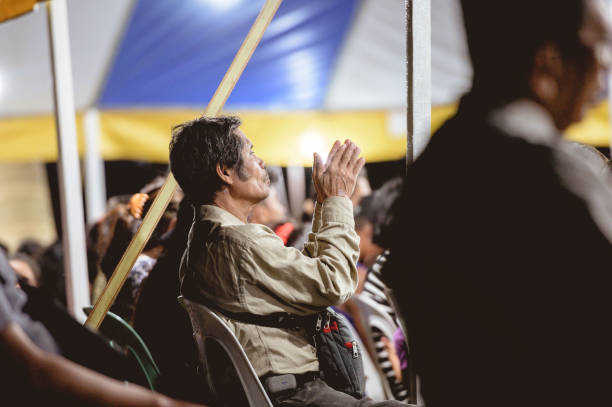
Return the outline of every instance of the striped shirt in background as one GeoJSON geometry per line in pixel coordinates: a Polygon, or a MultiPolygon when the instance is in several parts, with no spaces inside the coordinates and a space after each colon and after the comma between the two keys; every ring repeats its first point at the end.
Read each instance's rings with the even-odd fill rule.
{"type": "MultiPolygon", "coordinates": [[[[396,323],[396,327],[400,325],[397,322],[396,315],[385,293],[385,285],[382,281],[381,272],[389,254],[389,250],[385,250],[385,252],[378,257],[375,262],[368,271],[364,285],[364,289],[360,295],[368,297],[376,302],[391,318],[396,323]]],[[[399,401],[408,401],[409,395],[407,388],[402,382],[398,380],[393,370],[389,355],[382,339],[384,335],[377,327],[371,327],[372,337],[375,346],[375,350],[378,363],[390,386],[394,398],[399,401]]],[[[393,337],[388,339],[393,343],[393,337]]]]}

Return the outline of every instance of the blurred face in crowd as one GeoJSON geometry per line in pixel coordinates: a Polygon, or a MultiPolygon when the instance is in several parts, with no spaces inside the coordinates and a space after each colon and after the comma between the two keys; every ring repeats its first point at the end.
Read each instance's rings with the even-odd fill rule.
{"type": "Polygon", "coordinates": [[[267,198],[270,193],[270,180],[263,161],[254,153],[253,146],[251,142],[240,129],[235,129],[234,134],[240,138],[243,146],[241,156],[242,164],[235,167],[237,168],[230,173],[233,181],[231,187],[234,198],[247,201],[254,203],[258,203],[267,198]]]}
{"type": "Polygon", "coordinates": [[[543,47],[536,57],[536,71],[544,65],[550,76],[556,77],[553,83],[546,83],[551,78],[537,77],[535,84],[535,92],[549,109],[558,128],[562,130],[571,124],[582,119],[587,109],[595,104],[604,87],[606,70],[610,67],[612,55],[610,22],[607,16],[605,4],[598,0],[586,0],[584,22],[578,34],[580,48],[577,55],[571,59],[563,60],[554,48],[543,47]]]}
{"type": "Polygon", "coordinates": [[[385,250],[373,242],[374,228],[373,224],[370,222],[359,222],[360,224],[354,229],[360,238],[359,245],[360,252],[359,255],[359,261],[363,263],[365,266],[369,267],[373,265],[376,259],[376,258],[385,250]]]}
{"type": "Polygon", "coordinates": [[[38,282],[34,273],[30,266],[27,262],[17,259],[12,259],[8,262],[14,270],[18,277],[19,278],[25,280],[30,286],[34,287],[38,287],[38,282]]]}

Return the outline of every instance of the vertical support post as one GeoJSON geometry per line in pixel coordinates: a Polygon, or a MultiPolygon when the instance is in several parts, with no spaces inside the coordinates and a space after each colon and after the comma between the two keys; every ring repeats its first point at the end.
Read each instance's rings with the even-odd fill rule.
{"type": "MultiPolygon", "coordinates": [[[[407,66],[407,152],[406,159],[408,167],[421,154],[427,144],[431,134],[431,9],[430,0],[406,0],[407,66]]],[[[409,372],[410,402],[414,404],[422,404],[419,387],[418,378],[414,369],[414,356],[409,333],[404,331],[405,336],[409,344],[410,374],[409,372]]]]}
{"type": "Polygon", "coordinates": [[[89,223],[97,221],[104,215],[106,207],[106,195],[104,165],[100,150],[100,123],[98,109],[91,108],[86,111],[84,119],[84,126],[86,143],[85,162],[85,192],[87,207],[87,222],[89,223]]]}
{"type": "Polygon", "coordinates": [[[64,266],[68,309],[73,316],[82,323],[86,319],[81,307],[90,303],[85,242],[85,232],[80,171],[77,147],[75,114],[68,25],[66,0],[53,0],[47,2],[47,12],[53,75],[55,118],[58,143],[58,167],[63,234],[64,266]]]}
{"type": "MultiPolygon", "coordinates": [[[[609,152],[609,158],[612,158],[612,70],[608,70],[608,87],[607,94],[609,106],[609,129],[610,133],[609,152]]],[[[607,2],[609,18],[612,22],[612,2],[607,2]]]]}
{"type": "Polygon", "coordinates": [[[290,211],[291,215],[298,219],[300,218],[303,210],[303,204],[306,197],[305,194],[306,188],[305,171],[303,167],[297,166],[287,166],[287,179],[289,198],[288,196],[290,211]]]}
{"type": "Polygon", "coordinates": [[[429,139],[431,131],[431,11],[430,0],[406,0],[407,65],[407,165],[411,164],[425,148],[429,139]]]}

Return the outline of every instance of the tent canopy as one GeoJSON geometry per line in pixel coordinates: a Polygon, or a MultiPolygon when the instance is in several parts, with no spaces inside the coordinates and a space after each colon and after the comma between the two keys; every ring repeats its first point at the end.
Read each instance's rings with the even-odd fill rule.
{"type": "MultiPolygon", "coordinates": [[[[285,0],[227,102],[225,112],[239,114],[243,119],[243,128],[269,163],[310,165],[313,148],[327,149],[336,138],[352,137],[360,142],[369,161],[399,159],[405,154],[405,63],[404,2],[396,0],[285,0]],[[297,150],[301,154],[286,154],[297,150]]],[[[76,107],[82,112],[90,108],[100,109],[101,145],[103,156],[108,159],[143,159],[164,162],[167,158],[167,146],[172,126],[199,115],[211,97],[264,1],[260,0],[104,0],[68,0],[76,107]]],[[[0,52],[9,56],[0,66],[0,80],[4,85],[0,95],[0,159],[9,161],[38,159],[51,160],[55,157],[51,86],[44,7],[34,12],[0,26],[0,52]]]]}
{"type": "MultiPolygon", "coordinates": [[[[312,148],[324,149],[336,138],[353,137],[361,144],[369,161],[399,159],[405,154],[406,68],[405,3],[401,0],[285,0],[227,103],[225,113],[235,113],[243,117],[243,127],[267,162],[282,165],[310,165],[312,148]]],[[[76,108],[81,113],[91,108],[100,109],[101,149],[105,159],[139,159],[165,162],[172,126],[198,116],[205,107],[264,0],[68,0],[68,6],[76,108]]],[[[52,92],[45,8],[40,7],[33,12],[0,24],[0,120],[0,161],[54,160],[57,155],[52,114],[52,92]]],[[[432,127],[433,131],[455,111],[457,100],[470,88],[471,72],[458,0],[432,0],[432,127]]],[[[589,113],[584,121],[568,130],[571,138],[598,146],[609,146],[610,134],[607,102],[603,102],[589,113]]]]}

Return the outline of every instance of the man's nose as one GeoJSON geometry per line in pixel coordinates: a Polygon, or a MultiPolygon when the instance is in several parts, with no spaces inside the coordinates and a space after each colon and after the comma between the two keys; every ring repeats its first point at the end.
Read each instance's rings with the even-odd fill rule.
{"type": "Polygon", "coordinates": [[[260,167],[263,169],[265,169],[265,164],[264,160],[258,157],[260,167]]]}

